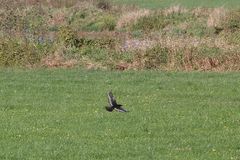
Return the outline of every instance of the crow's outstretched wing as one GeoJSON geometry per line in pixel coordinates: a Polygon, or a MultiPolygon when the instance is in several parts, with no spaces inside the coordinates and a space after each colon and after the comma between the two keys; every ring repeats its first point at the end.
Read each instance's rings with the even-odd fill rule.
{"type": "Polygon", "coordinates": [[[109,95],[108,93],[108,100],[109,106],[112,106],[112,101],[110,96],[109,95]]]}
{"type": "Polygon", "coordinates": [[[108,93],[108,101],[110,106],[115,107],[117,106],[117,104],[116,100],[113,95],[111,91],[108,93]]]}

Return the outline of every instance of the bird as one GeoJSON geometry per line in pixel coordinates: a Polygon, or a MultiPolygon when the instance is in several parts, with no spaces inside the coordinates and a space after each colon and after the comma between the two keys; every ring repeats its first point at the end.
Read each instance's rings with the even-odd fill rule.
{"type": "Polygon", "coordinates": [[[121,104],[117,104],[115,97],[113,95],[112,91],[109,91],[108,94],[108,100],[109,106],[107,106],[105,107],[107,111],[112,112],[114,110],[115,110],[119,112],[129,112],[123,108],[122,109],[122,105],[121,104]]]}

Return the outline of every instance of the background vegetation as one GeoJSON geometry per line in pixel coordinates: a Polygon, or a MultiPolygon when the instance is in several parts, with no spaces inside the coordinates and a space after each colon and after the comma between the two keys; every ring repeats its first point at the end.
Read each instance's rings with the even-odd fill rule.
{"type": "Polygon", "coordinates": [[[82,66],[86,68],[116,69],[120,70],[133,69],[186,70],[210,70],[219,71],[240,70],[240,64],[239,48],[240,40],[240,11],[236,9],[220,7],[216,8],[205,8],[201,7],[193,8],[186,8],[180,5],[176,5],[165,8],[154,10],[144,9],[131,5],[119,4],[117,5],[111,1],[87,1],[83,0],[61,1],[43,1],[27,0],[25,1],[1,1],[0,14],[0,66],[7,67],[18,66],[29,67],[65,67],[82,66]]]}

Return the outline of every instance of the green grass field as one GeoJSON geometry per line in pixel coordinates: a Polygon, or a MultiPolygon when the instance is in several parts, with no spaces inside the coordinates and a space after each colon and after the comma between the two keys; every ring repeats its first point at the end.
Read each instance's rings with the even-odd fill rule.
{"type": "Polygon", "coordinates": [[[192,8],[193,7],[221,7],[223,6],[229,8],[239,8],[240,4],[240,1],[238,0],[200,0],[202,1],[194,0],[111,0],[114,2],[126,4],[133,4],[138,5],[142,7],[149,8],[159,8],[168,7],[174,5],[180,5],[186,7],[192,8]]]}
{"type": "Polygon", "coordinates": [[[240,73],[178,73],[147,71],[133,72],[85,71],[80,69],[30,70],[21,70],[1,69],[0,74],[0,155],[0,159],[100,159],[174,159],[223,160],[240,160],[240,88],[240,73]],[[123,103],[130,113],[108,113],[103,109],[107,102],[106,92],[111,88],[119,103],[123,103]]]}

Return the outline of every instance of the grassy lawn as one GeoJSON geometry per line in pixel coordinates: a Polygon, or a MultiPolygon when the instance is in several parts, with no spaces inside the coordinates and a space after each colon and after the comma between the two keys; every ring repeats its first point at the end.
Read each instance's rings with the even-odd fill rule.
{"type": "Polygon", "coordinates": [[[133,72],[86,71],[77,69],[67,70],[63,69],[49,70],[19,70],[1,69],[0,74],[0,151],[0,159],[129,159],[173,159],[232,160],[240,160],[240,88],[240,74],[236,73],[177,73],[145,71],[133,72]],[[123,103],[130,113],[108,113],[103,108],[107,103],[106,92],[111,88],[119,103],[123,103]]]}
{"type": "Polygon", "coordinates": [[[183,6],[192,8],[193,7],[201,7],[199,6],[208,7],[220,7],[222,6],[232,8],[239,8],[240,4],[240,1],[238,0],[200,0],[202,1],[194,0],[111,0],[118,3],[130,4],[134,4],[138,5],[142,7],[151,8],[157,8],[168,7],[174,5],[181,5],[183,6]]]}

